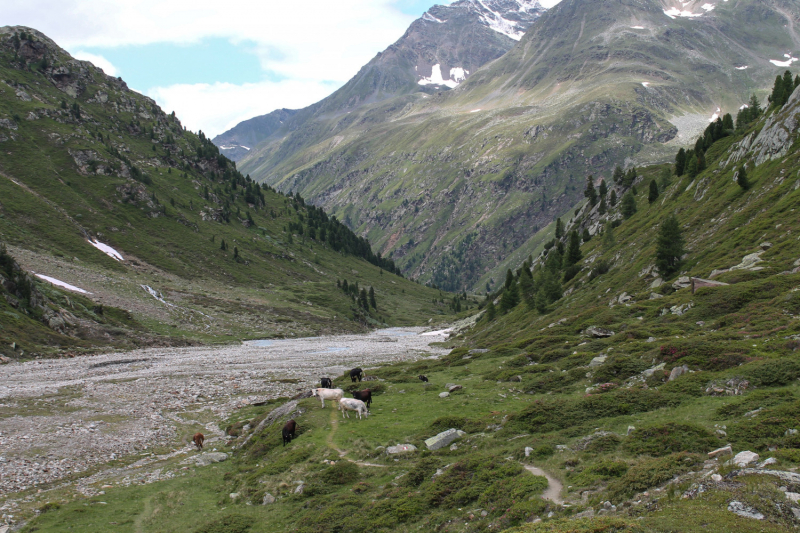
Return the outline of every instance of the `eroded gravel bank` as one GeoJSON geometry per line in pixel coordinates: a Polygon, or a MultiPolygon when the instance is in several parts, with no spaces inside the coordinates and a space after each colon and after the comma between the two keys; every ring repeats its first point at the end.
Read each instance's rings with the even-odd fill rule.
{"type": "Polygon", "coordinates": [[[317,383],[320,376],[336,376],[355,366],[366,368],[384,363],[441,354],[446,352],[429,344],[443,339],[444,335],[420,335],[424,328],[383,329],[369,334],[253,342],[237,346],[201,348],[162,348],[71,359],[34,361],[0,366],[0,494],[10,495],[145,450],[160,447],[182,448],[189,442],[192,428],[205,427],[211,442],[222,435],[219,425],[233,410],[252,403],[283,396],[290,396],[317,383]],[[283,383],[276,380],[298,380],[294,383],[283,383]]]}

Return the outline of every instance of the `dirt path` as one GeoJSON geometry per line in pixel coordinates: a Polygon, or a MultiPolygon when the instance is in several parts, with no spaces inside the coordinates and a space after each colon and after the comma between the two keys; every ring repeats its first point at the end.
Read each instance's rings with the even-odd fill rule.
{"type": "Polygon", "coordinates": [[[544,492],[541,497],[546,500],[551,501],[559,505],[564,505],[565,501],[560,496],[563,489],[563,484],[558,480],[540,468],[530,465],[523,465],[525,469],[534,475],[545,477],[548,482],[548,487],[544,492]]]}
{"type": "Polygon", "coordinates": [[[326,444],[332,449],[336,451],[341,459],[345,459],[360,466],[385,468],[387,465],[383,465],[366,462],[350,460],[346,458],[347,452],[339,448],[334,442],[335,435],[338,430],[338,426],[339,420],[337,416],[338,410],[332,411],[330,416],[331,430],[326,438],[326,444]]]}
{"type": "MultiPolygon", "coordinates": [[[[0,506],[6,496],[92,469],[92,479],[106,463],[128,456],[141,456],[142,460],[190,450],[190,435],[199,430],[210,436],[209,443],[222,435],[219,427],[236,409],[273,398],[291,396],[318,384],[319,376],[338,375],[355,366],[367,367],[447,352],[429,345],[443,336],[422,336],[423,327],[379,330],[370,334],[249,342],[236,346],[192,348],[161,348],[60,360],[38,360],[0,366],[0,496],[0,506]]],[[[333,435],[338,427],[337,409],[331,408],[333,435]]],[[[91,495],[96,488],[86,485],[83,494],[91,495]]],[[[82,489],[85,484],[80,479],[74,484],[82,489]]]]}

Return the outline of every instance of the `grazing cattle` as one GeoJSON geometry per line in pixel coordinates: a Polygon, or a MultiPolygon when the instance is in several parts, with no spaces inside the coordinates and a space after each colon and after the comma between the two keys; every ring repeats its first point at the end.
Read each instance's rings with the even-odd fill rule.
{"type": "Polygon", "coordinates": [[[321,378],[321,388],[325,388],[329,389],[333,388],[332,380],[329,378],[325,377],[321,378]]]}
{"type": "Polygon", "coordinates": [[[325,407],[324,400],[327,399],[334,401],[339,401],[342,397],[343,399],[344,391],[341,389],[316,388],[311,390],[313,396],[316,396],[320,398],[323,408],[325,407]]]}
{"type": "Polygon", "coordinates": [[[198,451],[201,451],[203,447],[204,438],[204,434],[197,432],[193,437],[193,442],[196,447],[197,447],[198,451]]]}
{"type": "Polygon", "coordinates": [[[371,393],[371,389],[366,389],[361,391],[356,391],[352,393],[354,399],[360,400],[364,402],[369,409],[372,401],[371,393]]]}
{"type": "Polygon", "coordinates": [[[369,413],[367,408],[364,402],[360,400],[347,398],[343,398],[339,400],[339,404],[344,418],[346,413],[348,419],[350,414],[346,411],[356,411],[360,420],[363,413],[366,418],[369,413]]]}
{"type": "Polygon", "coordinates": [[[363,370],[360,368],[355,368],[350,371],[350,374],[351,382],[355,383],[357,380],[359,383],[362,379],[363,370]]]}
{"type": "Polygon", "coordinates": [[[427,377],[423,375],[419,375],[418,378],[419,379],[423,382],[427,382],[426,383],[429,381],[427,377]]]}
{"type": "Polygon", "coordinates": [[[284,426],[282,430],[283,446],[285,447],[287,443],[290,443],[292,439],[296,437],[296,433],[297,425],[294,419],[290,419],[284,426]]]}

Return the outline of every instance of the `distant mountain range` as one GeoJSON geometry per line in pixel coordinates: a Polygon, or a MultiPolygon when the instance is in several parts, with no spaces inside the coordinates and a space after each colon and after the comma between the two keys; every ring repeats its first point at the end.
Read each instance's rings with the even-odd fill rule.
{"type": "MultiPolygon", "coordinates": [[[[251,149],[239,163],[241,170],[284,191],[297,191],[335,214],[394,258],[406,273],[448,289],[477,288],[500,278],[501,258],[535,252],[543,238],[536,233],[579,202],[587,175],[609,178],[612,168],[668,160],[679,145],[690,145],[713,117],[740,109],[754,92],[764,100],[775,76],[792,67],[800,49],[800,36],[794,31],[800,21],[798,1],[717,0],[682,2],[671,0],[564,0],[546,13],[532,5],[531,17],[537,17],[520,41],[492,29],[478,8],[500,5],[476,2],[457,2],[447,16],[437,7],[415,22],[401,40],[365,66],[353,80],[328,98],[292,116],[287,125],[251,149]],[[445,53],[458,47],[411,46],[415,32],[433,32],[458,16],[474,22],[461,24],[461,31],[488,32],[470,57],[486,59],[478,68],[464,58],[450,59],[445,53]],[[510,43],[512,47],[496,60],[486,51],[494,41],[510,43]],[[436,63],[443,77],[438,86],[419,84],[433,78],[436,63]],[[459,67],[470,75],[454,86],[459,67]],[[414,78],[407,73],[416,66],[414,78]]],[[[511,8],[504,10],[503,20],[511,20],[511,8]]]]}

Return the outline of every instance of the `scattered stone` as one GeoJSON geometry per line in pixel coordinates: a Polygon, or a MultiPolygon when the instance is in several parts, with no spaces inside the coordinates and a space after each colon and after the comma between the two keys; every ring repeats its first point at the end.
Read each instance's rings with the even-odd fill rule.
{"type": "Polygon", "coordinates": [[[524,449],[525,457],[529,457],[532,452],[533,452],[533,448],[531,447],[525,447],[524,449]]]}
{"type": "Polygon", "coordinates": [[[763,408],[759,408],[748,412],[744,414],[744,417],[748,417],[748,418],[756,416],[757,414],[763,410],[763,408]]]}
{"type": "Polygon", "coordinates": [[[766,517],[761,513],[755,509],[746,505],[739,501],[733,500],[728,504],[728,510],[740,516],[753,519],[762,520],[766,517]]]}
{"type": "Polygon", "coordinates": [[[595,326],[591,326],[584,331],[584,334],[596,338],[605,338],[613,336],[615,334],[613,331],[603,328],[595,326]]]}
{"type": "Polygon", "coordinates": [[[456,444],[451,444],[450,446],[450,450],[453,451],[457,450],[458,449],[458,445],[456,444]]]}
{"type": "Polygon", "coordinates": [[[607,356],[605,355],[601,355],[596,357],[591,360],[588,366],[592,368],[594,368],[602,365],[607,360],[607,356]]]}
{"type": "Polygon", "coordinates": [[[472,354],[479,354],[486,353],[490,350],[486,349],[472,349],[467,353],[472,354]]]}
{"type": "Polygon", "coordinates": [[[712,482],[713,481],[718,483],[722,481],[723,477],[719,474],[715,474],[717,473],[711,475],[712,482]]]}
{"type": "Polygon", "coordinates": [[[706,388],[706,394],[713,396],[723,396],[740,395],[749,388],[750,384],[748,380],[737,378],[733,378],[721,383],[717,381],[710,382],[706,388]]]}
{"type": "Polygon", "coordinates": [[[758,468],[764,468],[771,465],[776,464],[778,463],[777,459],[771,457],[758,464],[758,468]]]}
{"type": "Polygon", "coordinates": [[[192,458],[197,466],[207,466],[211,464],[220,462],[225,461],[228,457],[227,453],[221,452],[208,452],[192,458]]]}
{"type": "Polygon", "coordinates": [[[451,394],[448,392],[441,392],[439,395],[440,398],[446,398],[451,394]]]}
{"type": "Polygon", "coordinates": [[[698,326],[705,326],[705,322],[703,321],[697,321],[696,324],[698,326]]]}
{"type": "Polygon", "coordinates": [[[610,436],[616,436],[614,433],[606,431],[598,431],[593,434],[582,438],[572,447],[577,451],[581,451],[586,450],[593,441],[599,438],[610,436]]]}
{"type": "Polygon", "coordinates": [[[454,386],[450,386],[448,390],[451,393],[460,390],[463,388],[461,385],[452,385],[454,386]]]}
{"type": "Polygon", "coordinates": [[[672,285],[673,288],[677,290],[683,289],[691,286],[691,279],[687,276],[680,276],[672,285]]]}
{"type": "Polygon", "coordinates": [[[732,455],[732,447],[729,445],[724,447],[708,452],[708,456],[711,458],[715,458],[724,456],[728,455],[732,455]]]}
{"type": "Polygon", "coordinates": [[[650,285],[650,289],[656,289],[662,286],[663,282],[662,278],[659,277],[654,280],[650,285]]]}
{"type": "Polygon", "coordinates": [[[673,306],[669,308],[669,312],[675,315],[680,316],[684,315],[687,311],[694,307],[694,302],[690,302],[685,304],[673,306]]]}
{"type": "Polygon", "coordinates": [[[391,455],[416,452],[417,448],[411,444],[398,444],[400,445],[390,446],[386,449],[386,453],[391,455]]]}
{"type": "Polygon", "coordinates": [[[733,463],[740,467],[745,467],[751,464],[756,463],[759,459],[759,455],[753,452],[749,451],[742,451],[737,454],[733,459],[733,463]]]}
{"type": "Polygon", "coordinates": [[[632,432],[634,432],[636,428],[634,427],[636,426],[629,425],[627,429],[626,436],[630,436],[632,432]]]}
{"type": "Polygon", "coordinates": [[[708,279],[705,279],[693,277],[691,279],[691,288],[693,295],[697,289],[704,287],[714,287],[725,286],[729,285],[729,284],[708,279]]]}
{"type": "Polygon", "coordinates": [[[646,341],[647,343],[651,343],[656,341],[655,337],[651,337],[653,336],[649,337],[648,338],[646,341]]]}
{"type": "Polygon", "coordinates": [[[268,505],[273,503],[277,500],[274,496],[269,493],[265,493],[265,494],[262,501],[262,505],[268,505]]]}
{"type": "Polygon", "coordinates": [[[759,245],[764,251],[765,251],[769,249],[773,246],[772,243],[768,242],[764,242],[759,245]]]}
{"type": "Polygon", "coordinates": [[[304,489],[305,485],[301,483],[301,484],[298,485],[294,491],[295,494],[303,494],[304,489]]]}
{"type": "Polygon", "coordinates": [[[786,491],[788,492],[785,492],[787,499],[788,499],[794,503],[796,503],[800,502],[800,493],[790,492],[786,491]]]}
{"type": "Polygon", "coordinates": [[[795,429],[787,429],[784,435],[788,437],[788,436],[792,436],[797,434],[799,430],[795,429]]]}
{"type": "Polygon", "coordinates": [[[626,292],[624,292],[619,296],[618,301],[621,304],[629,303],[634,299],[626,292]]]}
{"type": "Polygon", "coordinates": [[[737,270],[749,270],[753,271],[760,270],[764,267],[755,266],[759,263],[764,261],[759,257],[763,254],[763,250],[762,252],[758,252],[745,256],[740,264],[730,267],[730,271],[737,270]]]}
{"type": "Polygon", "coordinates": [[[232,500],[235,500],[239,498],[239,493],[230,493],[229,495],[232,500]]]}
{"type": "Polygon", "coordinates": [[[488,512],[484,510],[482,511],[481,511],[480,515],[482,516],[480,517],[484,517],[488,516],[488,512]]]}
{"type": "Polygon", "coordinates": [[[575,515],[576,518],[591,518],[595,516],[595,511],[591,507],[575,515]]]}
{"type": "Polygon", "coordinates": [[[716,432],[719,435],[723,437],[726,437],[727,435],[726,431],[725,431],[721,429],[717,429],[716,432]]]}
{"type": "Polygon", "coordinates": [[[668,379],[669,382],[673,381],[682,375],[689,372],[688,365],[682,365],[684,366],[674,367],[672,370],[668,379]]]}
{"type": "Polygon", "coordinates": [[[425,443],[428,449],[433,450],[437,450],[449,445],[454,441],[463,437],[467,434],[459,429],[452,428],[440,433],[435,436],[425,440],[425,443]]]}

